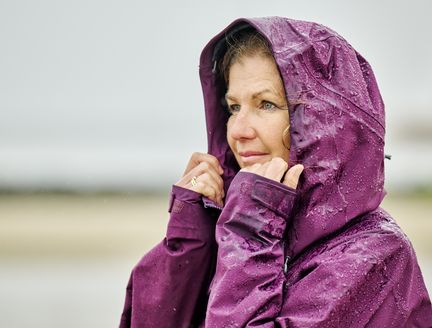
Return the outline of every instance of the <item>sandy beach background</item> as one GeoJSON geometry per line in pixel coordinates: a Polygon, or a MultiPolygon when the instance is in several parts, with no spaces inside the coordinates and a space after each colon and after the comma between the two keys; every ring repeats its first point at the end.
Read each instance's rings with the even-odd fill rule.
{"type": "MultiPolygon", "coordinates": [[[[0,201],[0,327],[16,328],[29,327],[35,328],[58,327],[66,328],[87,327],[117,327],[123,304],[125,289],[131,268],[143,254],[164,237],[167,220],[167,199],[166,195],[129,194],[2,194],[0,201]]],[[[432,210],[432,197],[424,196],[390,195],[384,200],[383,207],[395,217],[414,245],[429,291],[432,292],[432,245],[430,237],[432,232],[432,221],[429,214],[432,210]]]]}

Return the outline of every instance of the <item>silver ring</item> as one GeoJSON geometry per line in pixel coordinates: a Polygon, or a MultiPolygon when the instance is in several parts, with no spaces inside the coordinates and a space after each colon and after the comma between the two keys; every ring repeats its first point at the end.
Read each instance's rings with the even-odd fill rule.
{"type": "Polygon", "coordinates": [[[193,187],[195,187],[197,184],[197,176],[194,176],[191,180],[190,182],[193,187]]]}

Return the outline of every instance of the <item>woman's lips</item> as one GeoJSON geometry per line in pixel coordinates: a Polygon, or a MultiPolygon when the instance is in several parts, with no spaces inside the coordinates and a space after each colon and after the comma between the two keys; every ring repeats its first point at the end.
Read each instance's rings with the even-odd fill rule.
{"type": "Polygon", "coordinates": [[[239,152],[239,154],[243,163],[246,164],[254,164],[259,162],[263,159],[262,158],[268,155],[268,153],[253,151],[246,151],[242,152],[239,152]]]}

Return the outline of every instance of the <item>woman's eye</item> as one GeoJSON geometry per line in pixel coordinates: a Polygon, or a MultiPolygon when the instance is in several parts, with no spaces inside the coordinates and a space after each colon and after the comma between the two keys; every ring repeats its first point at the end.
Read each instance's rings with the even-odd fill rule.
{"type": "Polygon", "coordinates": [[[238,112],[240,109],[240,105],[236,104],[233,104],[228,106],[229,110],[229,111],[231,114],[234,113],[238,112]]]}
{"type": "Polygon", "coordinates": [[[278,107],[274,104],[270,102],[266,101],[262,102],[262,108],[265,110],[273,110],[277,108],[278,107]]]}

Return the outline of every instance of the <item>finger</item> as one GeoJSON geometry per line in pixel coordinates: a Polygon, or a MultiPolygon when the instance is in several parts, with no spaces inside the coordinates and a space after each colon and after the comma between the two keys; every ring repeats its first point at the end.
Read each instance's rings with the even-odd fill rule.
{"type": "Polygon", "coordinates": [[[289,169],[285,176],[283,183],[284,184],[291,188],[296,189],[298,182],[300,176],[304,169],[304,166],[301,164],[297,164],[289,169]]]}
{"type": "Polygon", "coordinates": [[[257,163],[251,166],[243,168],[242,171],[256,174],[261,176],[265,176],[266,174],[266,172],[270,162],[266,162],[264,163],[257,163]]]}
{"type": "Polygon", "coordinates": [[[190,170],[197,166],[202,160],[204,154],[198,152],[194,152],[191,156],[188,163],[186,168],[183,174],[183,176],[184,176],[191,171],[190,170]]]}
{"type": "Polygon", "coordinates": [[[207,162],[214,167],[215,171],[222,175],[223,171],[223,170],[219,162],[215,156],[208,154],[196,152],[192,154],[192,155],[183,174],[184,175],[185,175],[190,172],[193,168],[197,166],[201,163],[203,162],[207,162]]]}
{"type": "Polygon", "coordinates": [[[216,197],[214,197],[220,204],[224,195],[223,181],[221,176],[216,173],[213,168],[210,164],[206,162],[201,162],[198,166],[194,168],[176,184],[180,186],[200,193],[204,195],[204,193],[206,190],[202,185],[208,185],[212,187],[216,192],[216,197]],[[198,187],[194,184],[199,182],[200,184],[198,187]],[[192,181],[195,180],[195,183],[192,181]]]}
{"type": "Polygon", "coordinates": [[[207,184],[213,187],[216,191],[219,198],[222,199],[224,196],[223,182],[221,182],[222,180],[220,176],[211,171],[207,171],[209,172],[205,172],[197,177],[197,181],[199,181],[205,184],[207,184]]]}
{"type": "Polygon", "coordinates": [[[197,180],[197,184],[191,187],[191,191],[192,190],[201,194],[211,199],[212,200],[216,200],[217,198],[217,193],[214,187],[214,186],[211,185],[202,181],[197,180]]]}
{"type": "Polygon", "coordinates": [[[253,165],[242,168],[240,171],[254,173],[263,165],[259,163],[256,163],[254,164],[253,165]]]}
{"type": "Polygon", "coordinates": [[[223,180],[221,176],[216,172],[214,170],[213,166],[207,162],[201,162],[200,164],[192,169],[177,182],[176,185],[181,187],[195,191],[204,195],[205,190],[202,186],[196,187],[195,184],[199,182],[202,184],[207,184],[211,186],[215,189],[216,193],[216,197],[214,197],[220,204],[224,196],[223,180]],[[193,179],[196,183],[192,183],[193,179]]]}
{"type": "Polygon", "coordinates": [[[266,169],[265,176],[264,174],[265,177],[273,180],[278,182],[282,182],[281,181],[283,177],[288,168],[288,165],[286,161],[279,157],[274,157],[269,163],[266,169]]]}
{"type": "Polygon", "coordinates": [[[209,174],[210,176],[215,182],[219,189],[223,190],[223,180],[221,176],[215,171],[213,166],[207,162],[201,162],[196,168],[192,169],[188,175],[189,175],[191,179],[193,176],[200,176],[204,174],[209,174]]]}
{"type": "Polygon", "coordinates": [[[220,195],[217,190],[215,185],[204,181],[198,181],[197,179],[197,184],[191,188],[193,190],[201,194],[221,206],[223,206],[223,203],[220,195]]]}

